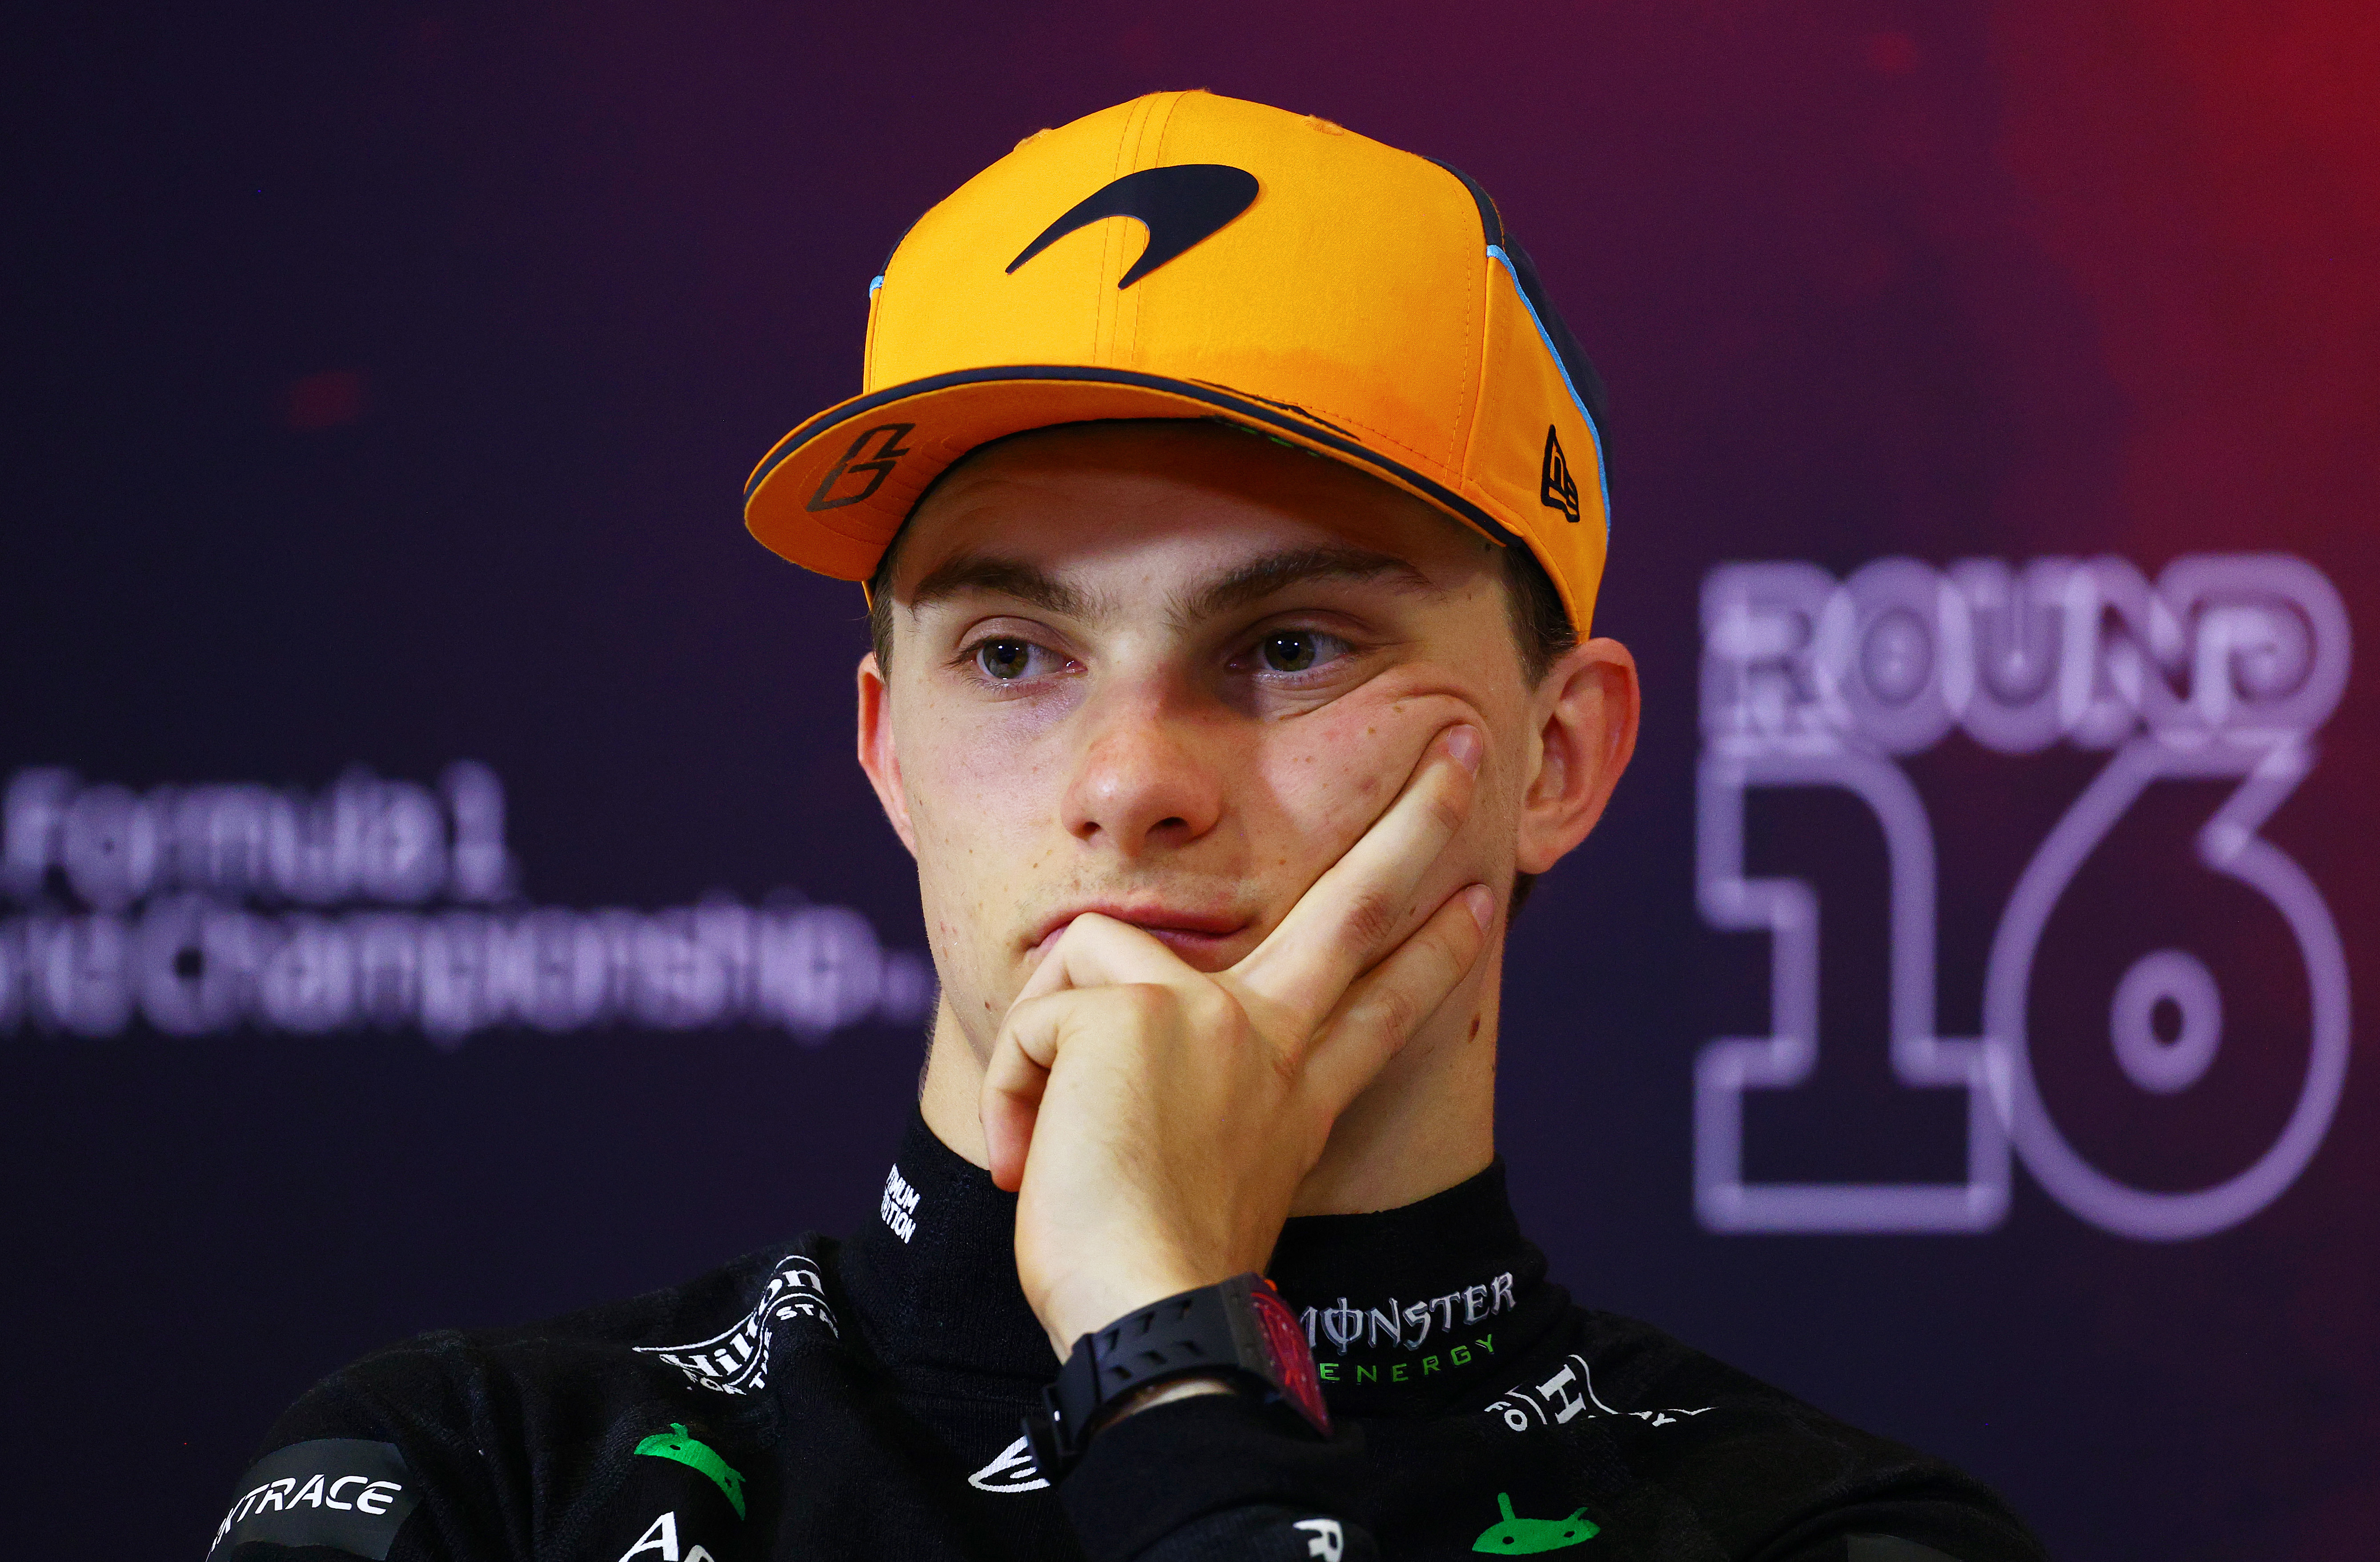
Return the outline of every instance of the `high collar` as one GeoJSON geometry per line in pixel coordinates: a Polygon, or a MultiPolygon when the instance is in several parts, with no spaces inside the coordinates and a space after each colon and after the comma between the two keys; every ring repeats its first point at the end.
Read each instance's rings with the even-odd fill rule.
{"type": "MultiPolygon", "coordinates": [[[[1373,1214],[1302,1217],[1287,1222],[1268,1272],[1306,1327],[1334,1410],[1358,1416],[1425,1410],[1469,1394],[1567,1306],[1565,1293],[1544,1283],[1544,1255],[1523,1237],[1508,1199],[1500,1158],[1475,1177],[1414,1205],[1373,1214]]],[[[989,1175],[951,1150],[913,1113],[873,1219],[841,1249],[840,1281],[873,1353],[889,1367],[1012,1379],[1036,1387],[1054,1374],[1058,1361],[1022,1292],[1013,1256],[1016,1197],[994,1188],[989,1175]]]]}

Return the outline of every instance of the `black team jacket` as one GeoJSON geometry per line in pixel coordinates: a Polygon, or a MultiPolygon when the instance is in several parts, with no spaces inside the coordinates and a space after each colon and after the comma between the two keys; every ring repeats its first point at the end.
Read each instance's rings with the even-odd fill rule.
{"type": "Polygon", "coordinates": [[[850,1241],[810,1237],[745,1258],[683,1286],[516,1330],[430,1334],[374,1354],[320,1383],[278,1422],[212,1541],[208,1562],[789,1562],[793,1559],[1279,1559],[1283,1562],[1571,1552],[1576,1562],[1759,1558],[1767,1562],[2039,1562],[2039,1546],[1994,1494],[1945,1464],[1847,1426],[1637,1322],[1574,1306],[1516,1226],[1500,1163],[1458,1187],[1398,1211],[1291,1220],[1269,1273],[1308,1327],[1337,1427],[1325,1443],[1281,1411],[1234,1394],[1184,1398],[1123,1419],[1098,1435],[1079,1467],[1054,1488],[1033,1466],[1019,1424],[1058,1363],[1020,1289],[1012,1251],[1014,1203],[914,1120],[887,1183],[880,1218],[850,1241]]]}

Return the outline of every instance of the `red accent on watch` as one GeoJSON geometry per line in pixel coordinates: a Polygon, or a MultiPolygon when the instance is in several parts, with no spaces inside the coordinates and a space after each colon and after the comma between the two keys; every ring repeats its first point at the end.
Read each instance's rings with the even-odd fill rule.
{"type": "Polygon", "coordinates": [[[1295,1318],[1269,1279],[1254,1276],[1247,1301],[1262,1333],[1265,1346],[1273,1366],[1272,1378],[1276,1388],[1320,1435],[1329,1435],[1331,1423],[1310,1346],[1295,1318]]]}
{"type": "Polygon", "coordinates": [[[1026,1416],[1026,1431],[1036,1465],[1052,1482],[1062,1477],[1081,1456],[1108,1410],[1147,1388],[1181,1377],[1213,1374],[1262,1390],[1268,1402],[1286,1403],[1318,1435],[1330,1436],[1332,1425],[1308,1341],[1284,1302],[1263,1276],[1250,1273],[1160,1301],[1080,1338],[1043,1396],[1043,1411],[1026,1416]]]}

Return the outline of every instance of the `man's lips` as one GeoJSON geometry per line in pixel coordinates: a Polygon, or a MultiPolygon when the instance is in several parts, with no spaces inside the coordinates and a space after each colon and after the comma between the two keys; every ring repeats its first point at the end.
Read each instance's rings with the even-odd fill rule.
{"type": "Polygon", "coordinates": [[[1099,903],[1071,908],[1047,920],[1029,951],[1033,957],[1043,956],[1077,916],[1093,913],[1132,925],[1151,935],[1187,960],[1210,953],[1248,926],[1247,917],[1227,914],[1200,914],[1162,907],[1099,903]]]}

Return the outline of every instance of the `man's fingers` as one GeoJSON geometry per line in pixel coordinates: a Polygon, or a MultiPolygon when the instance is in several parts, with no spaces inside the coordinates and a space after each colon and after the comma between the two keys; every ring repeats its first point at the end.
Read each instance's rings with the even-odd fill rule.
{"type": "Polygon", "coordinates": [[[1495,897],[1484,885],[1474,885],[1451,897],[1387,959],[1355,982],[1322,1029],[1307,1065],[1307,1079],[1319,1091],[1333,1117],[1361,1093],[1471,971],[1486,945],[1495,914],[1495,897]]]}
{"type": "Polygon", "coordinates": [[[1178,995],[1160,983],[1127,983],[1022,997],[1008,1011],[987,1063],[979,1101],[990,1167],[996,1186],[1012,1193],[1020,1189],[1038,1113],[1053,1069],[1071,1038],[1086,1035],[1124,1036],[1147,1027],[1153,1006],[1180,1002],[1178,995]]]}
{"type": "Polygon", "coordinates": [[[1342,1072],[1352,1083],[1331,1088],[1342,1107],[1433,1011],[1476,958],[1494,905],[1483,888],[1456,896],[1398,946],[1413,918],[1415,893],[1468,814],[1485,744],[1475,727],[1458,723],[1435,738],[1395,801],[1306,892],[1273,933],[1220,983],[1197,972],[1146,930],[1096,913],[1078,915],[1049,948],[1004,1018],[984,1075],[980,1108],[993,1182],[1008,1192],[1021,1189],[1041,1101],[1068,1037],[1093,1028],[1127,1035],[1146,1027],[1148,1004],[1200,1000],[1245,1006],[1247,1000],[1280,1011],[1297,1039],[1343,1035],[1342,1072]],[[1377,961],[1379,967],[1351,991],[1349,985],[1377,961]]]}
{"type": "Polygon", "coordinates": [[[1393,943],[1413,914],[1415,891],[1469,813],[1484,745],[1478,730],[1468,724],[1456,724],[1433,740],[1397,799],[1350,849],[1312,885],[1272,933],[1232,971],[1236,984],[1269,1003],[1285,1007],[1308,1030],[1334,1009],[1353,980],[1393,943]]]}
{"type": "Polygon", "coordinates": [[[1018,992],[1017,1004],[1059,991],[1132,983],[1172,985],[1202,977],[1160,940],[1131,924],[1094,912],[1075,916],[1051,946],[1018,992]]]}
{"type": "Polygon", "coordinates": [[[1020,999],[1009,1011],[987,1062],[979,1099],[990,1170],[996,1186],[1012,1193],[1021,1187],[1024,1167],[1059,1040],[1057,1013],[1044,1012],[1050,1000],[1020,999]]]}
{"type": "Polygon", "coordinates": [[[1071,1025],[1094,995],[1053,993],[1017,999],[1006,1014],[987,1063],[979,1100],[990,1171],[996,1186],[1010,1193],[1020,1188],[1041,1100],[1071,1025]]]}

